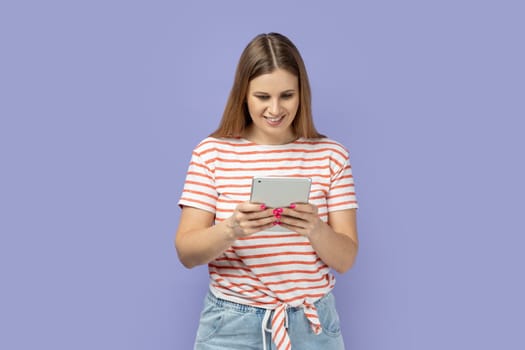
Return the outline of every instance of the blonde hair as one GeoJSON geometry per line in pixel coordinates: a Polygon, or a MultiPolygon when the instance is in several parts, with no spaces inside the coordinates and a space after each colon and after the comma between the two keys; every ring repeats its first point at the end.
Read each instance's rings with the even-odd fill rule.
{"type": "Polygon", "coordinates": [[[325,136],[317,132],[313,123],[311,103],[311,90],[304,62],[296,46],[284,35],[278,33],[258,34],[246,47],[242,53],[236,71],[233,86],[226,104],[219,127],[209,136],[216,137],[241,137],[246,127],[252,123],[246,103],[246,97],[250,81],[258,76],[270,73],[277,69],[284,69],[297,77],[299,85],[299,108],[293,122],[292,127],[296,137],[313,138],[320,138],[325,136]]]}

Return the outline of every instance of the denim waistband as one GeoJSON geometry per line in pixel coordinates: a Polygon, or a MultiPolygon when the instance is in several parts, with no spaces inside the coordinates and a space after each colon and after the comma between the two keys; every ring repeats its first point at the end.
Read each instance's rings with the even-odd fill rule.
{"type": "MultiPolygon", "coordinates": [[[[226,308],[235,311],[242,313],[251,313],[260,314],[264,315],[268,309],[249,305],[242,304],[230,301],[217,297],[209,290],[207,297],[208,301],[217,306],[226,308]]],[[[331,296],[331,291],[313,303],[316,307],[321,304],[325,302],[331,296]]],[[[296,312],[303,309],[303,306],[299,306],[295,307],[290,306],[286,308],[288,312],[296,312]]]]}

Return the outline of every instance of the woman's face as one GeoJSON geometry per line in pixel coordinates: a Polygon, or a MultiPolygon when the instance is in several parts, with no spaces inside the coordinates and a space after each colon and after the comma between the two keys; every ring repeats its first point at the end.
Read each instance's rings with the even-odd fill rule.
{"type": "Polygon", "coordinates": [[[293,140],[295,136],[291,125],[297,113],[299,105],[299,94],[298,77],[285,70],[277,69],[270,73],[261,75],[251,80],[248,87],[247,98],[247,105],[249,113],[253,122],[248,128],[245,136],[252,141],[261,144],[280,144],[287,143],[293,140]]]}

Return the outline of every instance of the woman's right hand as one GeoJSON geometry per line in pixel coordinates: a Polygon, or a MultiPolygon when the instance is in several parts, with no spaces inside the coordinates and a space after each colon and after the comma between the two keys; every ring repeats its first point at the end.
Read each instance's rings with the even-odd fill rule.
{"type": "Polygon", "coordinates": [[[259,204],[248,202],[239,203],[235,209],[233,214],[226,221],[226,225],[231,231],[232,237],[236,239],[252,235],[252,234],[274,226],[275,219],[272,209],[268,209],[264,204],[259,204]]]}

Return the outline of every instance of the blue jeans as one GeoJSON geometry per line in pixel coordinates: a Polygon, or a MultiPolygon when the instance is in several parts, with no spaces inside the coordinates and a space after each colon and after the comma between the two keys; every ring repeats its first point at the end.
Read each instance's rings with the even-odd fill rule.
{"type": "MultiPolygon", "coordinates": [[[[266,309],[239,304],[217,298],[210,291],[206,297],[203,311],[202,311],[194,349],[199,350],[263,350],[263,335],[261,328],[266,309]]],[[[287,309],[288,317],[288,332],[293,350],[344,350],[344,346],[339,319],[335,306],[335,299],[333,294],[329,293],[315,303],[320,321],[323,329],[321,334],[317,335],[313,332],[305,315],[302,307],[291,307],[287,309]]],[[[275,349],[270,333],[265,333],[267,348],[266,350],[275,349]]]]}

